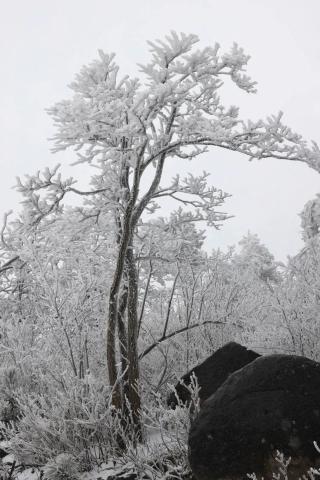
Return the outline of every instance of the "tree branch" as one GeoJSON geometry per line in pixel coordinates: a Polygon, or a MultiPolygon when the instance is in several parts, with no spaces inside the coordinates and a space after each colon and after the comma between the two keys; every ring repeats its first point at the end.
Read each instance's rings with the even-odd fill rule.
{"type": "MultiPolygon", "coordinates": [[[[183,327],[173,332],[172,332],[164,337],[162,337],[147,348],[139,355],[139,359],[141,360],[143,358],[147,355],[155,348],[161,343],[179,334],[184,332],[207,324],[220,325],[224,325],[228,324],[228,322],[222,321],[212,321],[208,320],[200,323],[196,323],[192,325],[183,327]]],[[[233,323],[229,324],[235,326],[238,328],[243,329],[241,325],[233,323]]]]}

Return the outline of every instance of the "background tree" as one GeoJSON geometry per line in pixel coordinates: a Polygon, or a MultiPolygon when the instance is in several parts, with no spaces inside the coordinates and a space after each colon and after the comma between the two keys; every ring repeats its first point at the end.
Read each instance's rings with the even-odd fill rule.
{"type": "Polygon", "coordinates": [[[314,238],[319,237],[320,229],[320,193],[315,198],[307,202],[303,210],[300,215],[301,219],[302,235],[307,244],[308,240],[314,238]]]}

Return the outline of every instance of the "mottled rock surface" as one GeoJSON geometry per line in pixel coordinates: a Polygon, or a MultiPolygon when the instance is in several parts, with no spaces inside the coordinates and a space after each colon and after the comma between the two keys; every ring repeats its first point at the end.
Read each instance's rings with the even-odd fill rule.
{"type": "MultiPolygon", "coordinates": [[[[191,370],[183,376],[175,388],[179,399],[185,402],[190,401],[190,393],[181,382],[182,380],[185,385],[190,385],[191,377],[193,373],[196,375],[200,389],[200,401],[201,403],[208,398],[220,387],[230,374],[241,368],[259,357],[260,355],[235,342],[230,342],[225,345],[214,353],[203,362],[191,370]]],[[[168,396],[167,402],[170,407],[174,408],[178,402],[174,392],[168,396]]]]}
{"type": "Polygon", "coordinates": [[[319,454],[314,447],[313,441],[320,441],[320,364],[304,357],[285,355],[271,355],[259,358],[231,375],[228,379],[203,405],[199,415],[192,424],[189,437],[189,459],[194,474],[198,480],[237,479],[246,477],[246,473],[255,472],[259,477],[272,478],[271,470],[274,466],[272,459],[276,449],[293,458],[289,471],[292,478],[296,478],[308,468],[317,462],[319,454]]]}

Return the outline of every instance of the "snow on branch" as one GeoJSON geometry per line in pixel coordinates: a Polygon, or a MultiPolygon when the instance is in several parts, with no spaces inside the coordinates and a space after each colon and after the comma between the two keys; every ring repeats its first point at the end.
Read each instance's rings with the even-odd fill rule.
{"type": "Polygon", "coordinates": [[[123,158],[130,171],[134,171],[139,163],[139,177],[151,166],[155,167],[165,160],[176,157],[193,159],[205,151],[208,146],[216,146],[247,155],[251,159],[276,158],[303,162],[320,172],[320,153],[317,143],[309,144],[282,122],[282,114],[267,117],[265,121],[246,121],[240,118],[238,108],[234,106],[225,108],[218,94],[228,77],[238,88],[254,94],[256,85],[245,72],[249,58],[236,43],[229,52],[220,53],[220,45],[195,50],[196,36],[172,32],[165,39],[149,43],[151,47],[151,62],[144,66],[139,65],[142,75],[141,80],[124,77],[118,80],[119,67],[114,63],[114,56],[99,51],[99,58],[82,69],[70,87],[75,92],[72,98],[58,103],[48,110],[55,122],[57,132],[54,138],[54,151],[73,147],[77,152],[79,162],[97,163],[112,173],[123,158]]]}
{"type": "Polygon", "coordinates": [[[26,175],[23,181],[19,176],[17,179],[16,190],[22,194],[25,199],[22,203],[28,207],[28,211],[31,218],[31,224],[36,225],[43,218],[62,209],[62,201],[67,193],[73,193],[82,196],[91,196],[106,192],[109,188],[100,188],[87,191],[83,191],[72,186],[78,182],[71,177],[63,180],[60,172],[58,172],[60,166],[59,164],[50,170],[48,167],[42,172],[38,171],[35,175],[26,175]],[[45,195],[41,197],[43,191],[45,195]]]}

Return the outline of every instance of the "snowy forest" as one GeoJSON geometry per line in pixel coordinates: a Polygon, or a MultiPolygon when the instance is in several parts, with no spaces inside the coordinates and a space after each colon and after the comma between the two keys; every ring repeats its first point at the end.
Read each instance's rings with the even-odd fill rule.
{"type": "MultiPolygon", "coordinates": [[[[54,152],[70,149],[73,164],[88,164],[92,173],[86,190],[77,186],[77,178],[63,178],[59,164],[17,179],[16,189],[21,197],[21,211],[6,213],[0,235],[0,352],[1,356],[0,399],[2,478],[61,480],[90,479],[238,479],[245,477],[193,468],[189,430],[202,408],[202,384],[195,373],[184,386],[178,380],[229,342],[235,342],[265,358],[277,354],[310,359],[317,367],[320,356],[320,196],[310,199],[300,214],[304,247],[286,262],[276,260],[256,234],[250,232],[227,250],[214,249],[208,252],[203,246],[207,229],[223,229],[230,216],[224,204],[228,194],[214,184],[214,176],[201,169],[201,154],[208,151],[217,156],[222,148],[253,161],[300,162],[320,173],[320,151],[316,143],[310,143],[284,123],[281,112],[262,120],[244,120],[237,106],[226,107],[219,96],[226,83],[249,94],[256,93],[256,84],[247,74],[248,55],[236,44],[224,53],[218,44],[199,49],[197,36],[173,33],[150,44],[149,64],[139,65],[140,79],[120,75],[114,55],[99,51],[98,58],[80,70],[71,84],[71,95],[47,109],[56,130],[50,146],[54,152]],[[199,174],[180,175],[179,164],[188,161],[199,163],[199,174]],[[175,175],[168,183],[163,173],[168,164],[174,165],[175,175]],[[179,395],[177,384],[183,386],[189,401],[179,395]]],[[[281,478],[286,478],[291,451],[273,445],[278,452],[273,471],[281,478]]],[[[290,446],[304,459],[308,454],[291,438],[290,446]]],[[[260,478],[263,471],[248,471],[252,478],[260,478]]],[[[316,443],[314,453],[319,457],[316,443]]]]}

